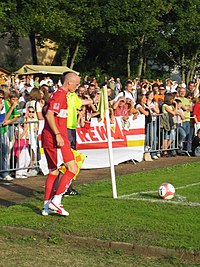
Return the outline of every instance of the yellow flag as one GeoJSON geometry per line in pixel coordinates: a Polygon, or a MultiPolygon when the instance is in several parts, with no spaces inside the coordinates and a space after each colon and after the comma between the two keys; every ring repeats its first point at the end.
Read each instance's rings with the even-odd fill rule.
{"type": "Polygon", "coordinates": [[[107,86],[103,86],[102,93],[101,91],[100,99],[97,110],[98,111],[100,112],[100,116],[103,121],[104,119],[105,110],[108,109],[108,101],[107,90],[107,86]]]}
{"type": "MultiPolygon", "coordinates": [[[[83,163],[84,163],[84,161],[86,157],[86,155],[76,150],[72,149],[71,149],[74,155],[74,158],[76,163],[78,167],[78,171],[74,177],[73,179],[75,180],[78,174],[79,173],[83,163]]],[[[63,166],[60,166],[59,171],[64,174],[65,173],[67,169],[66,169],[65,165],[61,165],[63,166]]]]}

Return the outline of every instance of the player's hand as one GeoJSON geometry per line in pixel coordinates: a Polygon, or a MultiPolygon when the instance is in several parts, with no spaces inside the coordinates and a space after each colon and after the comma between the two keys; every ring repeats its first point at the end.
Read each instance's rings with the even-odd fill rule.
{"type": "Polygon", "coordinates": [[[64,146],[64,141],[61,135],[59,134],[60,135],[56,135],[57,146],[60,147],[64,146]]]}

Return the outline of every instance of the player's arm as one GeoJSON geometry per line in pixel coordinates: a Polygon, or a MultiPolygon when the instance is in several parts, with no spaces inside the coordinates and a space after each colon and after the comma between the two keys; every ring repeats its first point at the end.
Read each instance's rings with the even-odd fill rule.
{"type": "Polygon", "coordinates": [[[46,114],[46,118],[50,127],[53,132],[54,135],[56,136],[57,146],[60,147],[64,146],[64,141],[61,135],[61,134],[58,129],[56,125],[54,116],[54,112],[50,110],[48,110],[46,114]]]}
{"type": "Polygon", "coordinates": [[[82,105],[88,105],[93,104],[93,100],[89,98],[90,99],[81,99],[82,103],[82,105]]]}

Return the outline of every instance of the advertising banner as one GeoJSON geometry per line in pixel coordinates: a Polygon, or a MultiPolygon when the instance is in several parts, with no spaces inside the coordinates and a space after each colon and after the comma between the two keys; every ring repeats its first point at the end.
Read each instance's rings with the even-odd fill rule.
{"type": "MultiPolygon", "coordinates": [[[[115,117],[114,123],[111,126],[111,132],[113,152],[114,165],[130,160],[135,160],[139,162],[143,160],[144,147],[145,137],[145,119],[144,115],[139,115],[137,119],[134,121],[131,115],[127,121],[123,121],[121,117],[115,117]]],[[[87,157],[81,169],[87,169],[102,168],[109,167],[110,165],[108,147],[107,131],[105,122],[101,121],[99,123],[97,118],[92,118],[90,123],[85,125],[85,127],[81,127],[77,128],[77,150],[85,154],[87,157]]]]}

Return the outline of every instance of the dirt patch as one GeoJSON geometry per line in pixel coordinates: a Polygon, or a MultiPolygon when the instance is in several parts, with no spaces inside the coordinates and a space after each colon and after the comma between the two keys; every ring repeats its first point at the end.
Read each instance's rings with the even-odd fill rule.
{"type": "MultiPolygon", "coordinates": [[[[15,179],[11,182],[6,182],[0,181],[0,188],[1,186],[0,195],[0,205],[4,206],[8,206],[26,200],[26,199],[34,196],[35,191],[42,193],[44,192],[44,188],[46,176],[38,175],[38,176],[25,179],[15,179]]],[[[185,163],[198,162],[200,161],[198,157],[179,156],[175,157],[167,158],[162,158],[149,162],[144,161],[139,163],[134,164],[131,160],[130,162],[122,163],[115,167],[115,172],[116,176],[147,171],[155,169],[167,167],[185,163]]],[[[89,183],[97,181],[95,180],[110,179],[111,173],[109,168],[101,168],[103,169],[81,170],[77,180],[72,184],[75,188],[77,184],[89,183]]]]}

